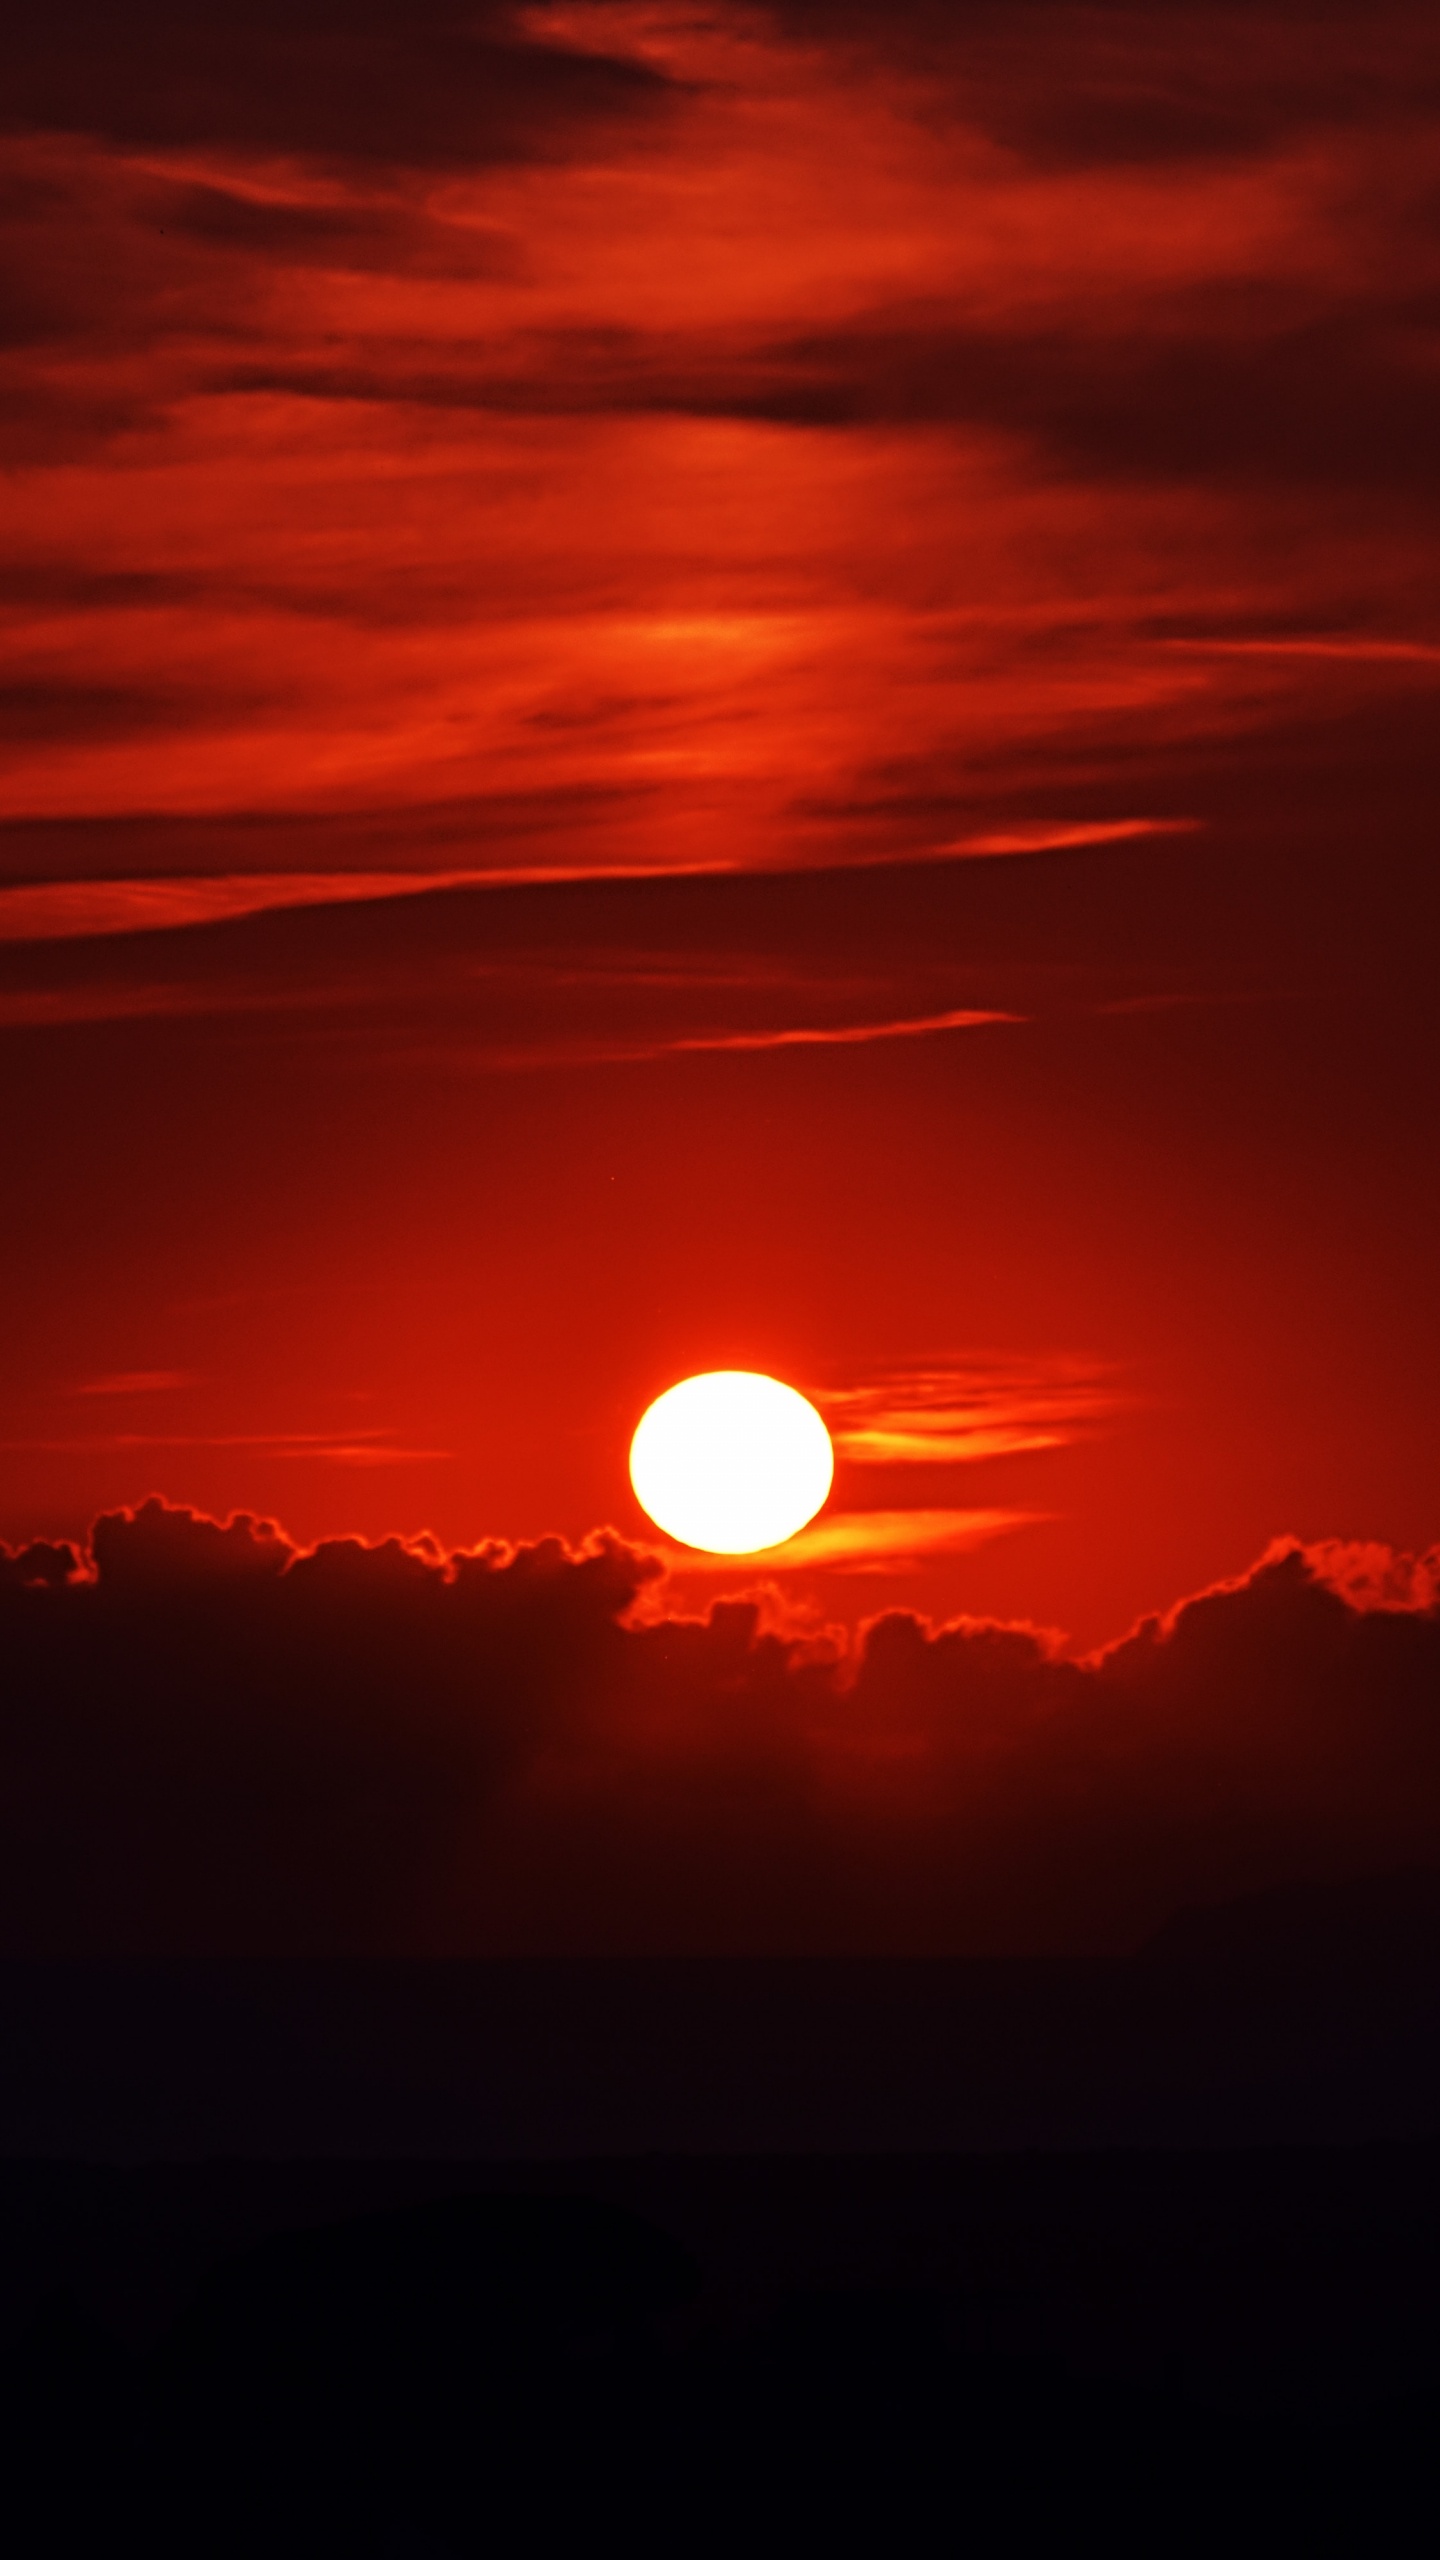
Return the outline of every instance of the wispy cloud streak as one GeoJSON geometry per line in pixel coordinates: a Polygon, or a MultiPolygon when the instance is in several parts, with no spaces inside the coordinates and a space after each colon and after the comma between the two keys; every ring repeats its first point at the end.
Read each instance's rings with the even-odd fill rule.
{"type": "Polygon", "coordinates": [[[1023,1022],[1023,1015],[980,1009],[959,1009],[929,1016],[859,1024],[817,1025],[754,1032],[688,1036],[671,1043],[676,1050],[756,1050],[806,1046],[846,1046],[876,1041],[925,1036],[986,1025],[1023,1022]]]}
{"type": "Polygon", "coordinates": [[[1042,1513],[1016,1509],[970,1509],[916,1508],[828,1513],[779,1547],[750,1556],[718,1555],[663,1545],[656,1549],[673,1575],[721,1576],[739,1585],[754,1573],[764,1576],[802,1571],[887,1572],[942,1555],[966,1553],[1045,1517],[1042,1513]]]}
{"type": "Polygon", "coordinates": [[[164,1433],[133,1431],[62,1437],[41,1437],[0,1441],[0,1450],[19,1455],[104,1456],[148,1452],[248,1451],[281,1460],[303,1460],[359,1467],[378,1467],[450,1460],[455,1453],[445,1448],[400,1446],[379,1430],[341,1434],[297,1431],[272,1433],[164,1433]]]}
{"type": "Polygon", "coordinates": [[[1124,1399],[1092,1368],[1074,1359],[986,1362],[974,1359],[900,1371],[857,1386],[829,1392],[820,1397],[838,1452],[853,1465],[954,1465],[1053,1449],[1065,1445],[1116,1411],[1124,1399]]]}

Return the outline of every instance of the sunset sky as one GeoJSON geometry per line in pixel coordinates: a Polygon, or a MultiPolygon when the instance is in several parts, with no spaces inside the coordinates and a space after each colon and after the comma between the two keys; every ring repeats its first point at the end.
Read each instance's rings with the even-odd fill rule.
{"type": "MultiPolygon", "coordinates": [[[[144,1504],[276,1522],[289,1542],[429,1540],[420,1557],[555,1538],[656,1551],[625,1472],[630,1433],[651,1398],[693,1370],[755,1367],[812,1396],[836,1436],[836,1494],[812,1533],[763,1569],[693,1560],[615,1602],[658,1630],[748,1592],[792,1650],[787,1681],[882,1612],[1024,1623],[1076,1658],[1300,1540],[1328,1608],[1434,1624],[1440,1530],[1435,839],[1440,729],[1440,23],[1426,5],[781,0],[774,7],[265,0],[232,17],[166,0],[59,0],[10,34],[0,77],[4,679],[0,679],[0,1539],[88,1542],[95,1518],[144,1504]]],[[[916,1907],[891,1935],[1042,1939],[1073,1907],[1013,1886],[982,1922],[916,1907]]],[[[449,1896],[428,1931],[585,1939],[581,1888],[562,1922],[449,1896]]],[[[1159,1894],[1154,1845],[1096,1920],[1116,1929],[1159,1894]]],[[[846,1933],[837,1832],[815,1937],[846,1933]]],[[[858,1849],[860,1929],[885,1938],[884,1893],[858,1849]]],[[[697,1936],[720,1943],[732,1905],[719,1885],[697,1936]]],[[[1405,1799],[1404,1750],[1375,1799],[1405,1799]]]]}

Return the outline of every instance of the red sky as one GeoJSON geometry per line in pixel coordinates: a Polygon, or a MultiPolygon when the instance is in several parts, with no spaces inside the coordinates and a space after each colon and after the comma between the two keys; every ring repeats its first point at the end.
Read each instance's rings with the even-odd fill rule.
{"type": "MultiPolygon", "coordinates": [[[[776,1584],[795,1624],[905,1607],[1033,1620],[1088,1647],[1252,1562],[1278,1534],[1425,1549],[1438,1536],[1435,1132],[1440,33],[1429,8],[1054,5],[499,8],[271,0],[235,22],[159,0],[116,12],[63,0],[12,36],[3,73],[3,756],[0,760],[0,1292],[0,1537],[84,1536],[96,1512],[145,1498],[277,1518],[294,1538],[640,1536],[624,1455],[643,1404],[690,1369],[756,1365],[814,1393],[842,1435],[835,1545],[776,1584]]],[[[686,1607],[755,1578],[684,1576],[686,1607]]]]}

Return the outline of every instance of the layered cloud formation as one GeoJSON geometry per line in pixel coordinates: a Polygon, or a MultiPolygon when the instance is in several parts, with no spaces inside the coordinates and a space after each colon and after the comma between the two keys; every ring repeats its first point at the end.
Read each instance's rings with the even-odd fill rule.
{"type": "Polygon", "coordinates": [[[1379,1548],[1278,1546],[1242,1581],[1204,1593],[1084,1662],[1030,1628],[972,1621],[939,1628],[894,1611],[870,1623],[857,1642],[779,1632],[755,1601],[718,1602],[702,1620],[668,1615],[656,1561],[604,1534],[577,1553],[553,1541],[444,1557],[432,1547],[335,1542],[301,1553],[275,1528],[243,1517],[224,1525],[155,1503],[96,1522],[89,1559],[44,1542],[5,1557],[0,1593],[5,1659],[2,1929],[9,1949],[284,1953],[1064,1949],[1126,1942],[1182,1902],[1296,1876],[1342,1874],[1440,1854],[1440,1554],[1416,1561],[1379,1548]]]}
{"type": "Polygon", "coordinates": [[[656,8],[643,0],[528,7],[264,5],[235,24],[168,0],[113,11],[64,0],[14,33],[0,77],[4,444],[22,499],[8,536],[3,869],[98,873],[760,861],[1023,839],[1024,825],[1204,815],[1260,756],[1278,815],[1339,727],[1413,762],[1434,677],[1435,144],[1440,52],[1425,8],[1126,6],[656,8]]]}

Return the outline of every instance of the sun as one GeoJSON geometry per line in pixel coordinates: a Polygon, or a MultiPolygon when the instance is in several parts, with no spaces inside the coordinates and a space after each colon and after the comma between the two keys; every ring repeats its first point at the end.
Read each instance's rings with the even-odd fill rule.
{"type": "Polygon", "coordinates": [[[795,1389],[760,1373],[730,1370],[695,1375],[670,1388],[649,1407],[636,1430],[630,1450],[630,1477],[640,1505],[656,1525],[685,1545],[715,1553],[751,1554],[783,1543],[809,1522],[825,1503],[833,1480],[834,1458],[829,1432],[815,1407],[795,1389]]]}

